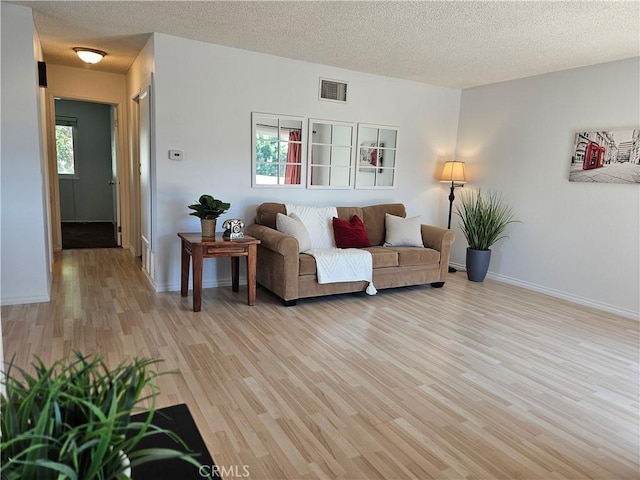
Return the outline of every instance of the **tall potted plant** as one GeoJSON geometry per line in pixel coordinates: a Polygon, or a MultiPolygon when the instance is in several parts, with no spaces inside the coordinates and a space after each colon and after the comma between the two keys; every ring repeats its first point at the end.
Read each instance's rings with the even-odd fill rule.
{"type": "Polygon", "coordinates": [[[184,452],[185,444],[173,432],[156,427],[152,422],[157,392],[154,379],[159,375],[150,368],[157,360],[138,358],[124,362],[110,370],[98,356],[86,357],[76,351],[71,358],[57,361],[48,367],[37,356],[33,364],[34,375],[10,363],[3,380],[5,391],[0,397],[0,425],[2,432],[0,443],[0,456],[3,480],[35,479],[42,480],[110,480],[130,478],[127,472],[135,474],[136,466],[147,462],[171,458],[179,458],[199,467],[194,457],[184,452]],[[135,449],[143,438],[158,434],[166,435],[175,440],[177,449],[135,449]],[[150,399],[151,405],[143,422],[131,422],[131,415],[141,410],[140,403],[150,399]]]}
{"type": "Polygon", "coordinates": [[[224,213],[230,208],[230,204],[217,199],[210,195],[205,194],[200,196],[199,201],[187,207],[195,211],[189,214],[201,218],[202,237],[215,237],[216,221],[218,217],[224,213]]]}
{"type": "Polygon", "coordinates": [[[486,195],[482,194],[480,190],[476,191],[471,190],[463,193],[456,208],[456,213],[460,218],[459,225],[468,243],[466,258],[467,275],[469,280],[482,283],[487,274],[491,257],[490,247],[500,239],[505,237],[504,233],[510,224],[518,221],[513,218],[514,214],[510,206],[506,205],[500,195],[495,192],[490,192],[486,195]]]}

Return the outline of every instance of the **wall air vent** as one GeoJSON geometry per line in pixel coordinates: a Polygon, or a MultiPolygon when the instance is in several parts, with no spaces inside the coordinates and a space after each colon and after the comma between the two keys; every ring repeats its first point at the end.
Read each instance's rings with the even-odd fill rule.
{"type": "Polygon", "coordinates": [[[347,89],[348,83],[346,82],[320,78],[319,93],[319,97],[321,100],[325,100],[343,103],[347,103],[347,89]]]}

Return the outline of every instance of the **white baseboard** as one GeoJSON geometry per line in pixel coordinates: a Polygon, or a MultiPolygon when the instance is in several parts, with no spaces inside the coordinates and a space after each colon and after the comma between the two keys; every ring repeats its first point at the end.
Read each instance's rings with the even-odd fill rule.
{"type": "Polygon", "coordinates": [[[51,301],[50,296],[46,295],[41,295],[37,296],[28,296],[6,297],[2,297],[0,300],[0,305],[4,306],[13,305],[25,304],[40,303],[46,303],[51,301]]]}
{"type": "Polygon", "coordinates": [[[154,280],[148,272],[143,268],[142,267],[142,272],[143,272],[147,280],[151,286],[156,292],[161,292],[159,291],[157,285],[154,280]]]}
{"type": "MultiPolygon", "coordinates": [[[[487,275],[488,278],[504,283],[520,287],[572,302],[578,304],[591,307],[611,313],[626,317],[635,320],[640,321],[640,312],[621,308],[605,303],[592,300],[585,297],[578,296],[570,293],[536,284],[500,274],[489,272],[487,275]]],[[[451,266],[466,272],[464,264],[451,263],[451,266]]]]}

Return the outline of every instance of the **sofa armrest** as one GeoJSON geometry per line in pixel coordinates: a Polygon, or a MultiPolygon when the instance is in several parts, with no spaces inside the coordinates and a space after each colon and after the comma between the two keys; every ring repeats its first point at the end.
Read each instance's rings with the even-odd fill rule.
{"type": "Polygon", "coordinates": [[[422,224],[421,229],[423,243],[426,248],[430,248],[440,252],[440,273],[441,281],[444,282],[448,273],[451,249],[453,243],[455,238],[454,232],[451,230],[435,226],[422,224]]]}
{"type": "Polygon", "coordinates": [[[293,255],[297,258],[299,250],[299,246],[297,241],[294,237],[281,232],[266,226],[257,224],[250,224],[245,230],[246,234],[260,240],[262,246],[282,255],[293,255]]]}
{"type": "Polygon", "coordinates": [[[450,248],[454,241],[455,236],[452,230],[430,225],[422,224],[421,229],[422,237],[424,246],[441,252],[447,247],[450,248]]]}
{"type": "Polygon", "coordinates": [[[293,237],[266,226],[258,224],[251,224],[245,229],[245,233],[262,241],[258,246],[256,281],[286,301],[292,301],[298,299],[299,251],[298,241],[293,237]]]}

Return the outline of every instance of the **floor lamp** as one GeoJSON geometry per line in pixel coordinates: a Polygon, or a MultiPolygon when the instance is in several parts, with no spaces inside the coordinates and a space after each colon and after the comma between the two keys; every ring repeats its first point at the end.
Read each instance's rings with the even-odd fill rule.
{"type": "MultiPolygon", "coordinates": [[[[449,206],[448,223],[447,228],[451,230],[452,209],[455,198],[454,191],[456,187],[463,187],[465,182],[466,184],[464,162],[456,161],[446,161],[440,177],[441,182],[450,183],[449,206]]],[[[454,267],[448,266],[448,272],[455,272],[457,271],[454,267]]]]}

